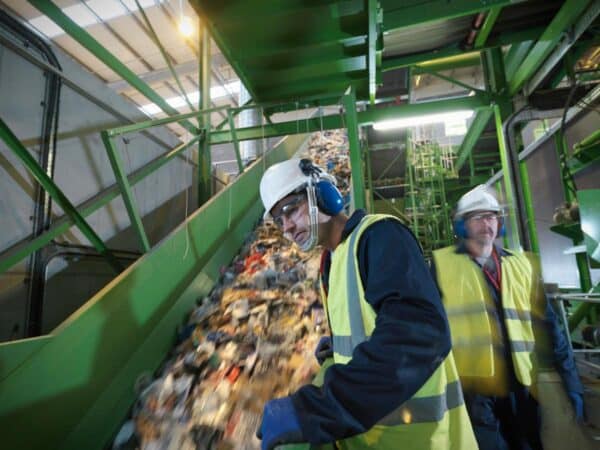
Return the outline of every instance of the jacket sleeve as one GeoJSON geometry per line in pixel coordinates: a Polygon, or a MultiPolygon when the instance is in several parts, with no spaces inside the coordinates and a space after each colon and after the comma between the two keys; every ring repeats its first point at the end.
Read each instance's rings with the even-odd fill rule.
{"type": "Polygon", "coordinates": [[[360,272],[367,300],[377,313],[376,325],[370,339],[355,348],[351,359],[347,365],[334,364],[326,372],[322,387],[304,386],[291,396],[299,418],[303,433],[310,443],[319,444],[352,436],[364,432],[411,397],[428,379],[450,351],[450,337],[448,325],[437,289],[414,236],[404,226],[393,220],[378,221],[364,232],[359,243],[358,255],[360,272]]]}
{"type": "Polygon", "coordinates": [[[565,335],[565,331],[559,326],[556,314],[549,301],[546,304],[545,323],[550,339],[552,362],[554,367],[562,378],[565,388],[569,392],[583,393],[583,386],[576,369],[576,365],[571,348],[565,335]]]}

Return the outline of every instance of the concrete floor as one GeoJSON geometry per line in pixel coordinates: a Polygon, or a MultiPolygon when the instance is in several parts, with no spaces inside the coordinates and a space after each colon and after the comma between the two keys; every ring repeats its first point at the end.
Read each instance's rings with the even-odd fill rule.
{"type": "Polygon", "coordinates": [[[539,399],[542,409],[542,439],[545,450],[563,450],[567,449],[578,450],[600,450],[600,381],[585,380],[586,391],[584,397],[587,419],[587,423],[582,425],[575,422],[573,410],[564,390],[561,380],[557,373],[550,372],[540,374],[539,381],[539,399]]]}

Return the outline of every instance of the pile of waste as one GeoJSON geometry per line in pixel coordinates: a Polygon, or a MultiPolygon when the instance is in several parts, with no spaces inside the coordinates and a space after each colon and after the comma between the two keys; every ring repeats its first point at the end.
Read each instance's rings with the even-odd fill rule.
{"type": "MultiPolygon", "coordinates": [[[[260,424],[263,406],[270,399],[287,395],[313,380],[318,368],[313,352],[321,336],[328,333],[326,319],[318,294],[319,249],[305,254],[283,237],[280,230],[271,223],[267,222],[260,225],[246,240],[240,252],[228,267],[222,269],[220,280],[212,291],[190,314],[186,325],[178,331],[178,343],[153,380],[139,379],[139,397],[133,408],[131,418],[122,427],[113,443],[114,450],[138,449],[147,450],[260,449],[260,441],[254,436],[260,424]]],[[[347,195],[349,188],[349,174],[347,143],[344,131],[329,131],[311,138],[307,156],[336,176],[340,190],[347,195]]]]}

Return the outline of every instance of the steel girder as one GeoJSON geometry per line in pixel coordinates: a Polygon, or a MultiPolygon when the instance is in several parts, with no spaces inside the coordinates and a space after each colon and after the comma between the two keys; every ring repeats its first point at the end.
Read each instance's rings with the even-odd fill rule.
{"type": "Polygon", "coordinates": [[[485,1],[475,0],[432,0],[425,2],[412,2],[412,5],[407,5],[403,2],[394,0],[381,0],[382,5],[385,12],[384,19],[384,26],[386,30],[390,30],[432,22],[466,16],[488,11],[493,8],[499,8],[516,3],[512,0],[489,0],[485,1]]]}
{"type": "Polygon", "coordinates": [[[39,165],[10,129],[4,121],[0,118],[0,136],[7,146],[23,163],[32,175],[62,209],[65,213],[87,238],[100,254],[104,256],[115,271],[120,272],[124,268],[110,251],[102,240],[54,182],[39,165]]]}
{"type": "Polygon", "coordinates": [[[525,59],[511,77],[508,82],[508,91],[511,96],[517,93],[524,85],[538,70],[556,46],[561,36],[570,26],[574,24],[578,17],[587,9],[590,2],[583,0],[576,1],[566,1],[530,51],[525,59]]]}

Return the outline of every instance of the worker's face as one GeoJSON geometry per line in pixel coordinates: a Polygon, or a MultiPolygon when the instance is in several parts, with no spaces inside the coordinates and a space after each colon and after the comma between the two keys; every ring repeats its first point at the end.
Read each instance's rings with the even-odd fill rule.
{"type": "Polygon", "coordinates": [[[271,211],[271,215],[274,221],[282,230],[286,238],[291,240],[300,245],[310,238],[310,220],[308,210],[308,201],[305,193],[289,195],[278,202],[271,211]]]}
{"type": "Polygon", "coordinates": [[[468,238],[476,241],[483,246],[493,243],[498,233],[500,223],[500,219],[497,213],[492,211],[479,211],[468,215],[465,220],[465,224],[467,232],[468,238]]]}

